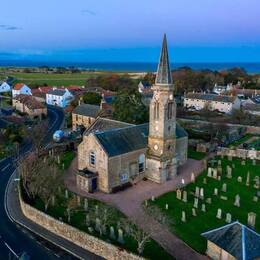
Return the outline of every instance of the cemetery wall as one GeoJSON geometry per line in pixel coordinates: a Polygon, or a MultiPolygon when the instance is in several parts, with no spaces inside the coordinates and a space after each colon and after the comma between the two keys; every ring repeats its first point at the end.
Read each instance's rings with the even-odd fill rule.
{"type": "Polygon", "coordinates": [[[221,155],[225,156],[236,157],[244,159],[252,159],[260,160],[260,151],[255,150],[237,149],[223,148],[219,148],[218,152],[217,150],[217,155],[221,155]]]}
{"type": "Polygon", "coordinates": [[[29,219],[34,222],[43,227],[51,232],[56,234],[95,254],[107,259],[122,260],[120,259],[133,260],[139,260],[144,259],[138,256],[128,252],[126,250],[105,242],[97,238],[79,230],[73,227],[55,219],[44,213],[25,203],[20,196],[20,203],[23,214],[29,219]]]}

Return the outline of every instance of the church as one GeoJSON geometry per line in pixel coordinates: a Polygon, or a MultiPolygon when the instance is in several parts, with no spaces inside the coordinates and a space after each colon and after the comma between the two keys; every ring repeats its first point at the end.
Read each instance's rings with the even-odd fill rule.
{"type": "Polygon", "coordinates": [[[178,167],[187,161],[188,137],[184,129],[179,126],[176,122],[176,105],[173,93],[174,87],[170,65],[166,36],[164,36],[158,68],[155,82],[152,88],[153,92],[153,97],[150,104],[150,108],[149,123],[140,125],[134,125],[105,118],[98,117],[84,133],[83,139],[78,148],[78,170],[76,174],[76,182],[78,187],[83,190],[89,192],[93,192],[97,190],[107,193],[112,193],[123,189],[141,180],[146,179],[159,183],[165,183],[167,180],[174,179],[178,172],[178,167]]]}

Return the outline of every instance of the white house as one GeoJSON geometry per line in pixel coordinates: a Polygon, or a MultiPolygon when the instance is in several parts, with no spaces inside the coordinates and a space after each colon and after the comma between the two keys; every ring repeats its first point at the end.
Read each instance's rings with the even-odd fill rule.
{"type": "Polygon", "coordinates": [[[231,84],[226,85],[228,86],[221,86],[217,84],[216,83],[213,89],[213,92],[219,95],[232,90],[233,89],[233,85],[231,84]]]}
{"type": "Polygon", "coordinates": [[[231,113],[233,109],[238,109],[241,107],[241,103],[240,99],[236,96],[217,95],[213,94],[192,93],[189,93],[185,96],[184,101],[184,107],[189,109],[190,108],[197,110],[201,110],[207,107],[209,110],[214,111],[214,110],[225,113],[231,113]]]}
{"type": "Polygon", "coordinates": [[[10,92],[11,91],[11,87],[8,83],[4,82],[0,85],[0,93],[10,92]]]}
{"type": "Polygon", "coordinates": [[[140,81],[138,85],[138,91],[139,93],[143,93],[152,92],[151,87],[147,82],[144,82],[140,81]]]}
{"type": "Polygon", "coordinates": [[[64,108],[70,104],[70,102],[75,98],[67,88],[65,89],[53,89],[49,91],[48,92],[46,95],[46,102],[48,105],[52,105],[57,106],[64,108]]]}
{"type": "Polygon", "coordinates": [[[19,84],[16,84],[12,90],[12,96],[13,98],[17,96],[18,95],[22,94],[27,95],[32,95],[31,89],[26,85],[22,83],[17,83],[19,84]]]}

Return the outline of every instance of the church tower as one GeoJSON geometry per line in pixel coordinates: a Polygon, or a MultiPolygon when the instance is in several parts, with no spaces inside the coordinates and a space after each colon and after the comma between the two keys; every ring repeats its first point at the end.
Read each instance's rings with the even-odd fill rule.
{"type": "Polygon", "coordinates": [[[176,175],[177,168],[176,163],[176,105],[173,93],[173,83],[168,54],[168,51],[166,35],[164,35],[163,43],[155,83],[152,88],[154,92],[150,105],[149,135],[148,140],[148,147],[146,163],[147,173],[147,178],[158,183],[163,183],[176,175]]]}

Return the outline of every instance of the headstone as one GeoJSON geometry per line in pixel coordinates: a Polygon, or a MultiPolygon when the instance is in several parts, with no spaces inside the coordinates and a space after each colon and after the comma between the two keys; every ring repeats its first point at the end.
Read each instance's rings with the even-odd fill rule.
{"type": "Polygon", "coordinates": [[[242,181],[242,177],[240,176],[238,176],[237,180],[240,184],[242,181]]]}
{"type": "Polygon", "coordinates": [[[258,197],[256,196],[254,196],[253,199],[254,202],[258,202],[258,197]]]}
{"type": "Polygon", "coordinates": [[[109,235],[110,239],[115,240],[116,238],[114,228],[113,226],[110,226],[110,233],[109,231],[110,234],[109,235]]]}
{"type": "Polygon", "coordinates": [[[232,177],[232,169],[228,164],[227,166],[227,178],[231,179],[232,177]]]}
{"type": "Polygon", "coordinates": [[[199,197],[200,195],[200,189],[201,188],[197,187],[195,189],[195,197],[199,197]]]}
{"type": "Polygon", "coordinates": [[[166,204],[165,207],[166,210],[168,210],[168,204],[166,204]]]}
{"type": "Polygon", "coordinates": [[[206,203],[211,204],[212,202],[212,198],[207,198],[206,201],[206,203]]]}
{"type": "Polygon", "coordinates": [[[253,228],[255,228],[256,218],[256,214],[252,212],[251,212],[249,213],[248,214],[248,226],[249,226],[253,228]]]}
{"type": "Polygon", "coordinates": [[[246,186],[250,186],[250,172],[248,171],[247,173],[246,186]]]}
{"type": "Polygon", "coordinates": [[[65,193],[65,198],[68,199],[69,195],[68,194],[68,190],[66,188],[65,193]]]}
{"type": "Polygon", "coordinates": [[[86,198],[84,198],[84,210],[87,211],[88,209],[88,199],[86,198]]]}
{"type": "Polygon", "coordinates": [[[100,232],[101,226],[101,222],[99,218],[96,218],[95,223],[95,230],[98,232],[100,232]]]}
{"type": "Polygon", "coordinates": [[[255,166],[256,166],[256,160],[254,158],[252,161],[252,165],[255,166]]]}
{"type": "Polygon", "coordinates": [[[232,156],[229,155],[228,158],[229,161],[232,161],[232,156]]]}
{"type": "Polygon", "coordinates": [[[228,184],[224,183],[222,185],[222,192],[227,192],[227,185],[228,184]]]}
{"type": "Polygon", "coordinates": [[[202,204],[202,206],[201,210],[204,212],[206,212],[206,205],[204,204],[202,204]]]}
{"type": "Polygon", "coordinates": [[[196,211],[196,209],[194,208],[192,208],[192,214],[193,216],[197,216],[196,211]]]}
{"type": "Polygon", "coordinates": [[[241,162],[242,167],[243,166],[245,166],[245,161],[243,159],[241,162]]]}
{"type": "Polygon", "coordinates": [[[195,176],[194,172],[192,172],[191,177],[191,182],[194,183],[195,183],[195,176]]]}
{"type": "Polygon", "coordinates": [[[85,221],[86,226],[89,226],[90,224],[90,219],[89,214],[86,214],[85,221]]]}
{"type": "Polygon", "coordinates": [[[259,176],[256,176],[254,179],[255,185],[254,183],[254,188],[257,189],[259,189],[260,187],[260,180],[259,176]]]}
{"type": "Polygon", "coordinates": [[[88,227],[88,229],[89,233],[93,233],[93,231],[94,231],[92,227],[88,227]]]}
{"type": "Polygon", "coordinates": [[[232,221],[232,215],[229,213],[227,213],[226,216],[226,221],[225,219],[226,223],[231,223],[232,221]]]}
{"type": "Polygon", "coordinates": [[[199,202],[198,198],[194,198],[194,203],[193,207],[196,208],[198,208],[198,202],[199,202]]]}
{"type": "Polygon", "coordinates": [[[210,167],[208,168],[208,172],[207,176],[211,178],[212,176],[212,168],[210,167]]]}
{"type": "Polygon", "coordinates": [[[182,201],[186,203],[187,201],[187,191],[183,191],[183,196],[182,201]]]}
{"type": "Polygon", "coordinates": [[[153,202],[155,199],[155,197],[153,195],[151,199],[153,202]]]}
{"type": "Polygon", "coordinates": [[[235,169],[235,164],[232,164],[232,168],[235,169]]]}
{"type": "Polygon", "coordinates": [[[118,229],[118,239],[117,240],[120,244],[124,244],[123,231],[122,229],[118,229]]]}
{"type": "Polygon", "coordinates": [[[222,173],[223,171],[221,166],[218,166],[217,170],[218,174],[222,175],[222,173]]]}
{"type": "Polygon", "coordinates": [[[180,200],[182,199],[182,191],[179,189],[177,189],[176,194],[177,199],[180,200]]]}
{"type": "Polygon", "coordinates": [[[240,197],[238,193],[235,197],[235,201],[234,205],[237,207],[240,207],[240,197]]]}
{"type": "Polygon", "coordinates": [[[228,199],[228,197],[226,196],[220,196],[220,199],[223,200],[227,201],[228,199]]]}
{"type": "Polygon", "coordinates": [[[218,166],[221,166],[221,160],[218,160],[218,166]]]}
{"type": "Polygon", "coordinates": [[[218,177],[217,169],[213,169],[213,178],[215,179],[219,178],[218,177]]]}
{"type": "Polygon", "coordinates": [[[200,198],[203,199],[204,199],[204,188],[201,188],[200,191],[200,198]]]}
{"type": "Polygon", "coordinates": [[[217,213],[216,218],[221,219],[222,217],[222,210],[219,208],[217,211],[217,213]]]}
{"type": "Polygon", "coordinates": [[[218,188],[214,188],[214,195],[217,196],[218,196],[218,188]]]}
{"type": "Polygon", "coordinates": [[[97,205],[95,205],[95,215],[98,216],[99,214],[99,206],[97,205]]]}
{"type": "Polygon", "coordinates": [[[182,211],[182,215],[181,220],[182,222],[186,222],[186,215],[185,211],[182,211]]]}
{"type": "Polygon", "coordinates": [[[221,176],[218,176],[217,179],[219,181],[221,181],[221,176]]]}
{"type": "Polygon", "coordinates": [[[145,205],[147,208],[148,204],[148,201],[146,199],[145,201],[145,205]]]}
{"type": "Polygon", "coordinates": [[[207,178],[203,178],[203,184],[207,184],[207,178]]]}

